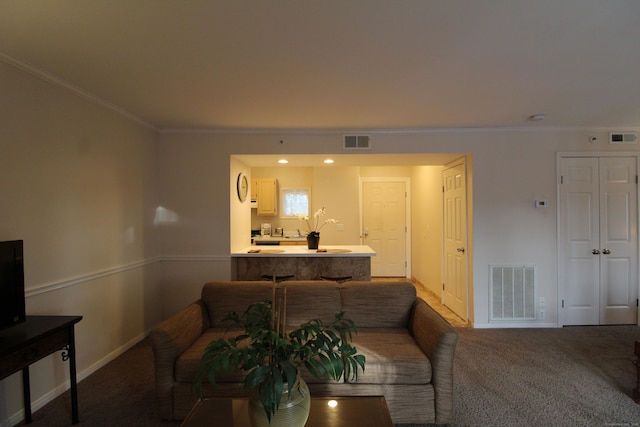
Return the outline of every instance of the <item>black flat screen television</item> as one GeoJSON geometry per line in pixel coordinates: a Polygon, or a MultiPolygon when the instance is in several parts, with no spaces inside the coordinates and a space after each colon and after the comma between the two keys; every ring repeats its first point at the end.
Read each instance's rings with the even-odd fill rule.
{"type": "Polygon", "coordinates": [[[0,242],[0,330],[23,322],[26,320],[25,309],[24,276],[23,247],[23,240],[16,240],[14,241],[6,241],[0,242]]]}

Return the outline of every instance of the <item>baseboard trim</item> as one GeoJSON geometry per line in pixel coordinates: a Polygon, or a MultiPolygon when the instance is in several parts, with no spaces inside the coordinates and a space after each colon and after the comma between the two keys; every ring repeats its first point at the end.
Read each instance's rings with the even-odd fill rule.
{"type": "Polygon", "coordinates": [[[531,322],[527,323],[519,322],[510,322],[508,323],[490,323],[482,324],[475,323],[474,326],[475,329],[496,329],[519,328],[556,328],[561,327],[555,323],[541,323],[531,322]]]}
{"type": "MultiPolygon", "coordinates": [[[[78,383],[109,363],[121,355],[147,337],[151,329],[149,329],[130,340],[129,341],[77,374],[77,379],[78,383]]],[[[65,392],[70,389],[70,381],[68,378],[65,382],[54,388],[36,400],[32,401],[31,408],[33,413],[40,409],[65,392]]],[[[15,413],[8,419],[9,423],[6,427],[16,425],[25,420],[25,413],[24,408],[15,413]]],[[[2,426],[4,427],[6,423],[2,422],[2,426]]],[[[69,416],[71,419],[71,412],[69,416]]]]}

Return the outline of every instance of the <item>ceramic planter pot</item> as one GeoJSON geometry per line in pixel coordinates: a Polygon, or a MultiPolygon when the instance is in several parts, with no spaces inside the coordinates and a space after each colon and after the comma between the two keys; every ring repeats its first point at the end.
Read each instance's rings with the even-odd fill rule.
{"type": "Polygon", "coordinates": [[[259,398],[257,391],[251,393],[249,397],[249,416],[252,427],[304,427],[308,419],[310,408],[310,395],[308,387],[305,381],[299,375],[289,394],[286,382],[284,386],[282,398],[278,409],[272,417],[270,423],[267,417],[264,408],[259,398]]]}
{"type": "Polygon", "coordinates": [[[308,249],[318,249],[320,236],[319,232],[310,232],[307,236],[307,241],[308,249]]]}

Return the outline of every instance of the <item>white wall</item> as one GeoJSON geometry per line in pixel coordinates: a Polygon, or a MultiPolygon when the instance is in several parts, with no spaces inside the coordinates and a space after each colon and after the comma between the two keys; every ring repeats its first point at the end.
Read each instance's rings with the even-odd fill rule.
{"type": "Polygon", "coordinates": [[[232,157],[230,160],[230,198],[229,203],[231,215],[230,218],[230,251],[236,251],[251,245],[251,237],[250,233],[251,225],[251,221],[250,198],[248,194],[246,201],[241,202],[237,194],[237,186],[238,176],[242,173],[246,175],[249,182],[251,178],[251,170],[249,166],[232,157]]]}
{"type": "Polygon", "coordinates": [[[412,168],[411,181],[412,237],[412,276],[438,296],[442,296],[442,225],[443,217],[442,194],[442,166],[419,166],[412,168]]]}
{"type": "MultiPolygon", "coordinates": [[[[472,161],[473,169],[470,186],[472,210],[472,277],[473,323],[477,327],[526,326],[555,326],[558,320],[557,314],[556,169],[556,153],[560,151],[621,151],[638,150],[637,146],[612,146],[607,144],[607,129],[578,130],[574,129],[539,130],[535,129],[515,130],[484,130],[385,132],[371,132],[372,154],[399,153],[466,153],[472,161]],[[546,297],[547,315],[545,320],[521,325],[514,323],[490,323],[488,313],[488,265],[495,264],[535,264],[538,269],[538,295],[546,297]],[[552,203],[548,209],[534,209],[534,199],[545,198],[552,203]],[[599,138],[594,145],[588,141],[591,134],[599,138]]],[[[209,269],[209,279],[225,277],[223,264],[228,264],[228,236],[224,236],[228,222],[228,206],[206,205],[207,210],[194,211],[191,207],[205,193],[229,191],[229,172],[223,166],[210,168],[209,182],[203,183],[191,164],[186,170],[187,159],[198,159],[194,167],[200,170],[205,162],[227,163],[231,154],[342,154],[342,132],[296,132],[279,134],[275,132],[212,132],[207,133],[174,133],[160,136],[162,175],[176,180],[172,185],[162,185],[163,197],[176,198],[179,185],[189,189],[189,193],[178,196],[186,200],[178,208],[187,216],[198,215],[201,221],[186,224],[174,232],[182,236],[178,241],[181,247],[188,247],[186,254],[203,247],[217,261],[216,268],[209,269]],[[216,238],[204,244],[201,237],[207,234],[216,234],[216,238]]],[[[420,276],[427,277],[427,273],[419,272],[420,276]]],[[[184,249],[175,248],[177,254],[184,249]]]]}
{"type": "MultiPolygon", "coordinates": [[[[78,378],[82,379],[141,339],[160,320],[159,297],[160,272],[159,247],[153,222],[158,199],[157,172],[158,158],[157,133],[60,87],[54,85],[0,62],[0,240],[23,239],[24,243],[26,310],[28,315],[80,315],[85,318],[76,326],[78,378]]],[[[58,353],[37,362],[31,369],[32,398],[34,411],[64,390],[68,368],[58,353]]],[[[22,417],[21,374],[15,374],[0,382],[0,423],[15,423],[22,417]]]]}
{"type": "Polygon", "coordinates": [[[316,211],[324,206],[327,210],[322,220],[332,218],[341,222],[344,228],[340,231],[335,224],[326,224],[320,231],[320,242],[325,242],[325,244],[348,245],[360,244],[359,205],[359,167],[341,167],[337,165],[327,168],[314,168],[314,190],[312,194],[313,215],[316,211]]]}
{"type": "MultiPolygon", "coordinates": [[[[210,280],[230,280],[230,254],[231,244],[229,231],[232,224],[236,231],[248,229],[249,225],[242,221],[231,223],[230,201],[235,193],[235,179],[241,170],[249,176],[248,169],[239,162],[234,164],[231,171],[230,157],[227,153],[221,152],[217,144],[208,144],[208,135],[194,135],[186,141],[173,134],[161,135],[159,166],[160,205],[167,214],[167,219],[159,224],[162,259],[162,317],[166,318],[180,308],[198,299],[203,284],[210,280]]],[[[235,216],[237,208],[236,204],[231,204],[235,216]]]]}

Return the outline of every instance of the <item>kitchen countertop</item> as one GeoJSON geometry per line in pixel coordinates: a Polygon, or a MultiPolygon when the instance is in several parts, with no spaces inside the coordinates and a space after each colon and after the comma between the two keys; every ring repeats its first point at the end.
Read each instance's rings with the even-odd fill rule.
{"type": "Polygon", "coordinates": [[[232,257],[369,257],[376,256],[376,252],[366,245],[320,245],[319,250],[309,249],[305,246],[282,246],[272,247],[258,246],[254,245],[235,252],[230,253],[232,257]]]}

